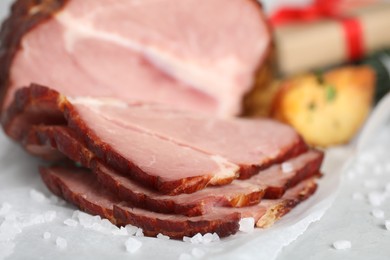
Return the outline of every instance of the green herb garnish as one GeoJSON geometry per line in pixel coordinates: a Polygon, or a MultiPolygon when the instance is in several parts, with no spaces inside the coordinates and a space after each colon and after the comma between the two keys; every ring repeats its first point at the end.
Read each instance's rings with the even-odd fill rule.
{"type": "Polygon", "coordinates": [[[332,102],[336,97],[337,96],[337,92],[335,87],[331,85],[327,85],[325,91],[326,95],[326,99],[328,102],[332,102]]]}

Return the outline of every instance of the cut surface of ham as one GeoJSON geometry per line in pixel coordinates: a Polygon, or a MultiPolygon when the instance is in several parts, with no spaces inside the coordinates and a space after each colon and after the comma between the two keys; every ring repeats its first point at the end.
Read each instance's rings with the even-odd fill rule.
{"type": "Polygon", "coordinates": [[[251,91],[255,84],[255,77],[270,52],[271,38],[260,4],[253,0],[212,0],[200,2],[196,0],[150,0],[140,1],[122,0],[118,1],[96,0],[54,0],[44,1],[18,0],[14,6],[11,16],[4,25],[1,36],[4,53],[0,55],[2,79],[0,83],[4,97],[3,109],[9,105],[16,89],[34,82],[51,86],[67,96],[81,96],[112,97],[124,100],[140,100],[168,104],[182,109],[208,113],[223,116],[230,116],[240,114],[244,97],[251,91]]]}

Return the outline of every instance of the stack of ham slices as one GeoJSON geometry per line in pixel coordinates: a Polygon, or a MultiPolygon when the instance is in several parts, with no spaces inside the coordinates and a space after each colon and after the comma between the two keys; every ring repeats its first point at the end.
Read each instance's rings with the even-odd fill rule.
{"type": "Polygon", "coordinates": [[[14,101],[3,118],[4,128],[7,134],[22,144],[28,152],[49,160],[60,161],[63,156],[83,167],[65,161],[64,165],[41,169],[42,178],[51,191],[88,212],[100,215],[119,225],[131,224],[142,228],[145,234],[153,236],[159,233],[175,238],[215,232],[222,237],[238,232],[240,218],[253,217],[257,227],[267,227],[301,201],[313,193],[317,186],[315,180],[319,175],[319,170],[323,157],[323,153],[308,148],[297,133],[289,127],[274,121],[263,119],[254,120],[244,119],[221,119],[172,109],[162,105],[137,103],[125,103],[119,100],[78,97],[66,97],[51,89],[37,85],[17,90],[14,101]]]}
{"type": "Polygon", "coordinates": [[[3,25],[1,33],[0,66],[0,82],[2,94],[2,125],[7,135],[19,143],[30,153],[53,163],[40,169],[42,179],[51,191],[89,213],[100,215],[118,225],[132,224],[143,229],[144,235],[155,236],[160,233],[175,238],[215,232],[222,237],[237,233],[241,218],[253,217],[257,227],[268,227],[298,204],[315,192],[324,153],[309,148],[292,128],[269,119],[248,119],[231,117],[244,113],[246,98],[256,91],[270,55],[270,35],[259,4],[253,0],[145,0],[141,1],[119,0],[19,0],[14,4],[10,18],[3,25]]]}

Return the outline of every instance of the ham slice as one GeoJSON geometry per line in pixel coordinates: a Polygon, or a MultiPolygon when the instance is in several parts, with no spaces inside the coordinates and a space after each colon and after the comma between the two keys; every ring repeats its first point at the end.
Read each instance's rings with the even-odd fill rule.
{"type": "MultiPolygon", "coordinates": [[[[216,148],[219,141],[214,141],[218,135],[208,134],[208,123],[211,119],[207,117],[198,118],[192,133],[187,133],[188,142],[183,134],[180,138],[170,137],[167,133],[157,134],[159,130],[146,131],[141,127],[128,127],[129,119],[120,123],[108,119],[116,117],[116,109],[99,110],[89,109],[88,106],[99,106],[104,101],[105,106],[123,107],[121,111],[126,110],[130,111],[134,106],[124,104],[113,100],[74,98],[69,99],[55,91],[37,85],[33,85],[29,88],[22,89],[16,93],[15,101],[10,108],[3,121],[6,131],[17,140],[22,138],[24,132],[28,133],[29,125],[39,124],[52,125],[51,118],[44,114],[47,109],[52,114],[58,115],[62,113],[67,122],[68,126],[94,155],[119,172],[127,173],[132,178],[161,192],[169,194],[189,193],[202,189],[208,185],[221,185],[229,183],[241,173],[243,178],[247,178],[245,169],[239,172],[240,166],[219,154],[209,150],[205,140],[201,146],[196,146],[192,136],[199,135],[210,141],[216,148]],[[27,115],[32,114],[32,119],[27,115]],[[43,108],[39,107],[42,102],[43,108]]],[[[267,145],[271,146],[272,156],[266,158],[262,152],[257,153],[260,163],[254,168],[259,169],[277,161],[281,161],[308,149],[299,136],[291,129],[281,124],[268,121],[262,123],[263,119],[253,120],[214,119],[217,125],[239,125],[240,131],[236,132],[226,132],[223,139],[239,145],[239,140],[243,140],[244,146],[249,148],[248,156],[254,151],[258,150],[271,153],[267,145]],[[271,143],[263,138],[256,138],[252,128],[256,128],[259,136],[265,136],[271,134],[282,138],[271,138],[271,143]],[[253,140],[247,141],[247,136],[244,128],[248,129],[248,133],[253,133],[253,140]],[[281,137],[288,134],[289,138],[281,137]]],[[[62,122],[60,118],[55,118],[56,122],[62,122]]],[[[221,142],[222,147],[228,147],[221,142]]],[[[210,129],[218,131],[216,127],[210,129]]],[[[192,118],[190,113],[188,121],[192,118]]]]}
{"type": "Polygon", "coordinates": [[[89,116],[91,112],[104,118],[108,121],[127,129],[134,129],[151,134],[187,147],[220,156],[240,166],[240,178],[247,178],[256,172],[261,168],[265,168],[269,165],[282,160],[293,157],[307,150],[306,146],[301,138],[289,127],[268,119],[258,120],[243,119],[225,120],[185,113],[162,106],[151,105],[127,104],[107,105],[107,103],[96,99],[69,99],[80,114],[89,116]],[[274,134],[277,127],[278,133],[274,134]],[[165,123],[169,120],[169,124],[165,123]]]}
{"type": "Polygon", "coordinates": [[[130,202],[135,206],[149,209],[157,212],[168,213],[178,213],[190,216],[205,214],[210,211],[212,207],[219,206],[242,207],[257,204],[266,192],[266,198],[280,198],[288,188],[292,187],[302,180],[317,174],[319,170],[323,157],[323,153],[313,150],[308,152],[290,160],[284,163],[291,164],[292,170],[286,173],[282,171],[281,165],[276,165],[260,172],[251,178],[246,180],[235,180],[231,184],[218,187],[209,187],[191,194],[183,194],[175,196],[164,196],[159,193],[140,185],[136,182],[122,175],[106,166],[99,160],[79,141],[75,137],[71,130],[64,127],[45,127],[39,126],[32,129],[36,137],[35,145],[39,144],[43,146],[46,144],[57,149],[74,161],[79,162],[84,166],[90,168],[96,175],[98,181],[122,200],[130,202]]]}
{"type": "Polygon", "coordinates": [[[187,217],[180,215],[163,214],[150,211],[123,204],[106,190],[100,186],[93,175],[82,169],[68,168],[41,168],[41,177],[52,192],[91,214],[99,215],[109,219],[113,222],[121,225],[130,224],[141,227],[146,235],[154,236],[160,233],[167,235],[174,238],[180,238],[184,236],[192,236],[198,233],[211,233],[215,232],[220,236],[225,236],[233,234],[238,231],[238,223],[241,218],[246,217],[253,217],[257,226],[262,227],[267,227],[271,225],[278,219],[292,208],[312,194],[315,190],[317,186],[313,178],[301,183],[294,188],[289,190],[281,200],[264,200],[257,205],[251,207],[237,208],[218,208],[209,214],[195,217],[187,217]]]}
{"type": "Polygon", "coordinates": [[[264,64],[270,55],[271,37],[260,5],[254,0],[210,0],[200,2],[196,0],[148,0],[140,1],[122,0],[118,1],[108,0],[53,0],[45,1],[19,0],[13,6],[11,16],[4,24],[0,35],[2,44],[0,55],[0,86],[3,92],[3,108],[9,107],[16,89],[34,82],[55,87],[58,91],[68,96],[80,96],[111,97],[127,101],[135,99],[172,105],[178,108],[224,116],[236,115],[243,112],[243,101],[246,95],[252,91],[256,84],[256,75],[260,75],[264,64]]]}

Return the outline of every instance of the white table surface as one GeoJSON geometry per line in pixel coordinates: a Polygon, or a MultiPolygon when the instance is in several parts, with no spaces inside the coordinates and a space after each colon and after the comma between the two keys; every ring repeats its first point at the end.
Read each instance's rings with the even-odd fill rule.
{"type": "MultiPolygon", "coordinates": [[[[347,172],[341,186],[340,191],[334,204],[327,212],[320,221],[312,224],[305,233],[298,238],[295,242],[284,248],[277,259],[279,260],[290,259],[384,259],[390,259],[390,231],[387,231],[384,225],[385,220],[390,218],[390,199],[388,196],[381,206],[374,207],[368,202],[367,198],[368,194],[374,190],[380,191],[384,189],[385,185],[390,183],[390,128],[387,128],[387,134],[383,134],[370,149],[369,153],[377,160],[375,163],[367,163],[360,169],[363,160],[357,160],[347,172]],[[352,248],[347,250],[336,250],[332,247],[332,243],[338,240],[348,240],[352,242],[352,248]],[[385,213],[384,219],[375,219],[369,212],[374,208],[382,209],[385,213]],[[356,200],[351,197],[356,191],[364,195],[364,200],[356,200]],[[374,187],[376,182],[378,186],[374,187]]],[[[1,0],[0,5],[0,21],[7,11],[10,0],[1,0]]],[[[255,255],[252,259],[256,259],[255,255]]]]}

